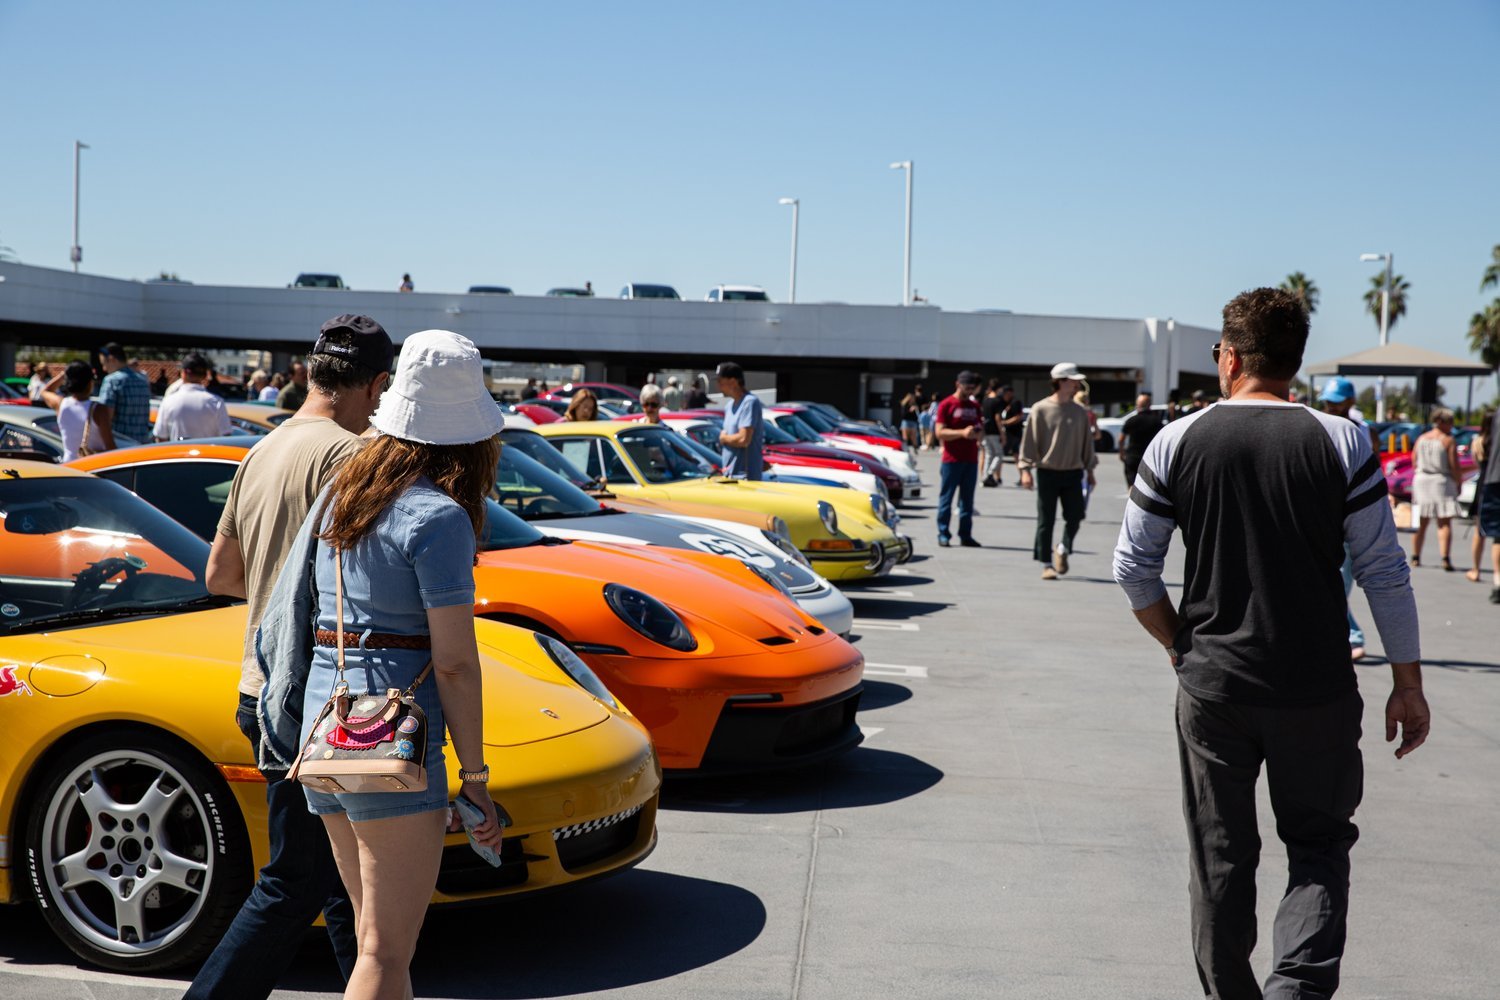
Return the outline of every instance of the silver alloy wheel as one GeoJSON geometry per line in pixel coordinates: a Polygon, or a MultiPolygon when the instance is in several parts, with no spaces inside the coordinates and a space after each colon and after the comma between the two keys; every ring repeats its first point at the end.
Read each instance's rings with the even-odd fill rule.
{"type": "Polygon", "coordinates": [[[129,957],[145,956],[169,946],[191,928],[203,907],[214,874],[215,834],[203,799],[172,763],[149,750],[119,750],[94,755],[73,768],[48,804],[43,826],[41,869],[60,915],[80,938],[102,951],[129,957]]]}

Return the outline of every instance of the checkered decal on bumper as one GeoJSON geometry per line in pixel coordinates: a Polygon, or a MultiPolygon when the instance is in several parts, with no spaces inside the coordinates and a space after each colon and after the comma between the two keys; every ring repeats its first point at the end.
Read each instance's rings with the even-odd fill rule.
{"type": "Polygon", "coordinates": [[[604,817],[567,827],[553,830],[552,835],[554,842],[594,832],[616,824],[627,819],[641,811],[643,805],[638,805],[630,809],[610,816],[604,817]]]}

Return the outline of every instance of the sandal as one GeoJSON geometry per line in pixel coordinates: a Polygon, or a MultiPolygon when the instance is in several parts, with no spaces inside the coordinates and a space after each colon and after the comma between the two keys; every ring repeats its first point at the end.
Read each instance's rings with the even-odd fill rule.
{"type": "Polygon", "coordinates": [[[1412,555],[1410,558],[1410,566],[1415,567],[1420,567],[1420,557],[1416,555],[1412,555]]]}
{"type": "Polygon", "coordinates": [[[1441,568],[1446,572],[1450,572],[1454,571],[1454,567],[1449,558],[1445,557],[1441,559],[1441,568]]]}
{"type": "Polygon", "coordinates": [[[1476,568],[1466,571],[1465,576],[1469,581],[1478,583],[1481,579],[1481,572],[1476,568]]]}

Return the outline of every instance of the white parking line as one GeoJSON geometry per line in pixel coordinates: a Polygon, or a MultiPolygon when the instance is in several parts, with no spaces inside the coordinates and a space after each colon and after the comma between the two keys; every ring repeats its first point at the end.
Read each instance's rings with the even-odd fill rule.
{"type": "Polygon", "coordinates": [[[29,976],[42,979],[70,981],[77,983],[98,983],[145,988],[150,987],[179,991],[185,989],[185,983],[180,980],[121,974],[98,970],[65,966],[42,966],[18,967],[15,960],[0,961],[0,971],[8,975],[29,976]]]}
{"type": "Polygon", "coordinates": [[[883,727],[868,727],[860,726],[859,728],[863,736],[865,741],[868,741],[878,734],[884,731],[883,727]]]}
{"type": "Polygon", "coordinates": [[[899,631],[904,632],[915,632],[920,631],[920,626],[915,623],[854,619],[853,624],[854,629],[899,631]]]}
{"type": "Polygon", "coordinates": [[[927,679],[929,675],[928,668],[924,666],[877,663],[866,662],[864,672],[865,676],[872,676],[893,677],[911,679],[927,679]]]}
{"type": "Polygon", "coordinates": [[[855,598],[871,596],[911,597],[915,596],[913,591],[907,590],[883,590],[861,589],[857,591],[847,591],[845,595],[855,598]]]}
{"type": "Polygon", "coordinates": [[[889,571],[889,575],[896,576],[911,576],[916,575],[909,569],[898,567],[894,567],[889,571]]]}

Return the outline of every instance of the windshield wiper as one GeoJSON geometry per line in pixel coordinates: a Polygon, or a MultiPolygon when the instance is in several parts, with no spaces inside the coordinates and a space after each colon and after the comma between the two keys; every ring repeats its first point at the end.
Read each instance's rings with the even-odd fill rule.
{"type": "Polygon", "coordinates": [[[169,611],[194,610],[226,606],[240,602],[240,599],[221,595],[206,594],[186,601],[175,599],[145,604],[123,604],[74,610],[6,624],[4,634],[35,631],[56,626],[70,626],[169,611]]]}

